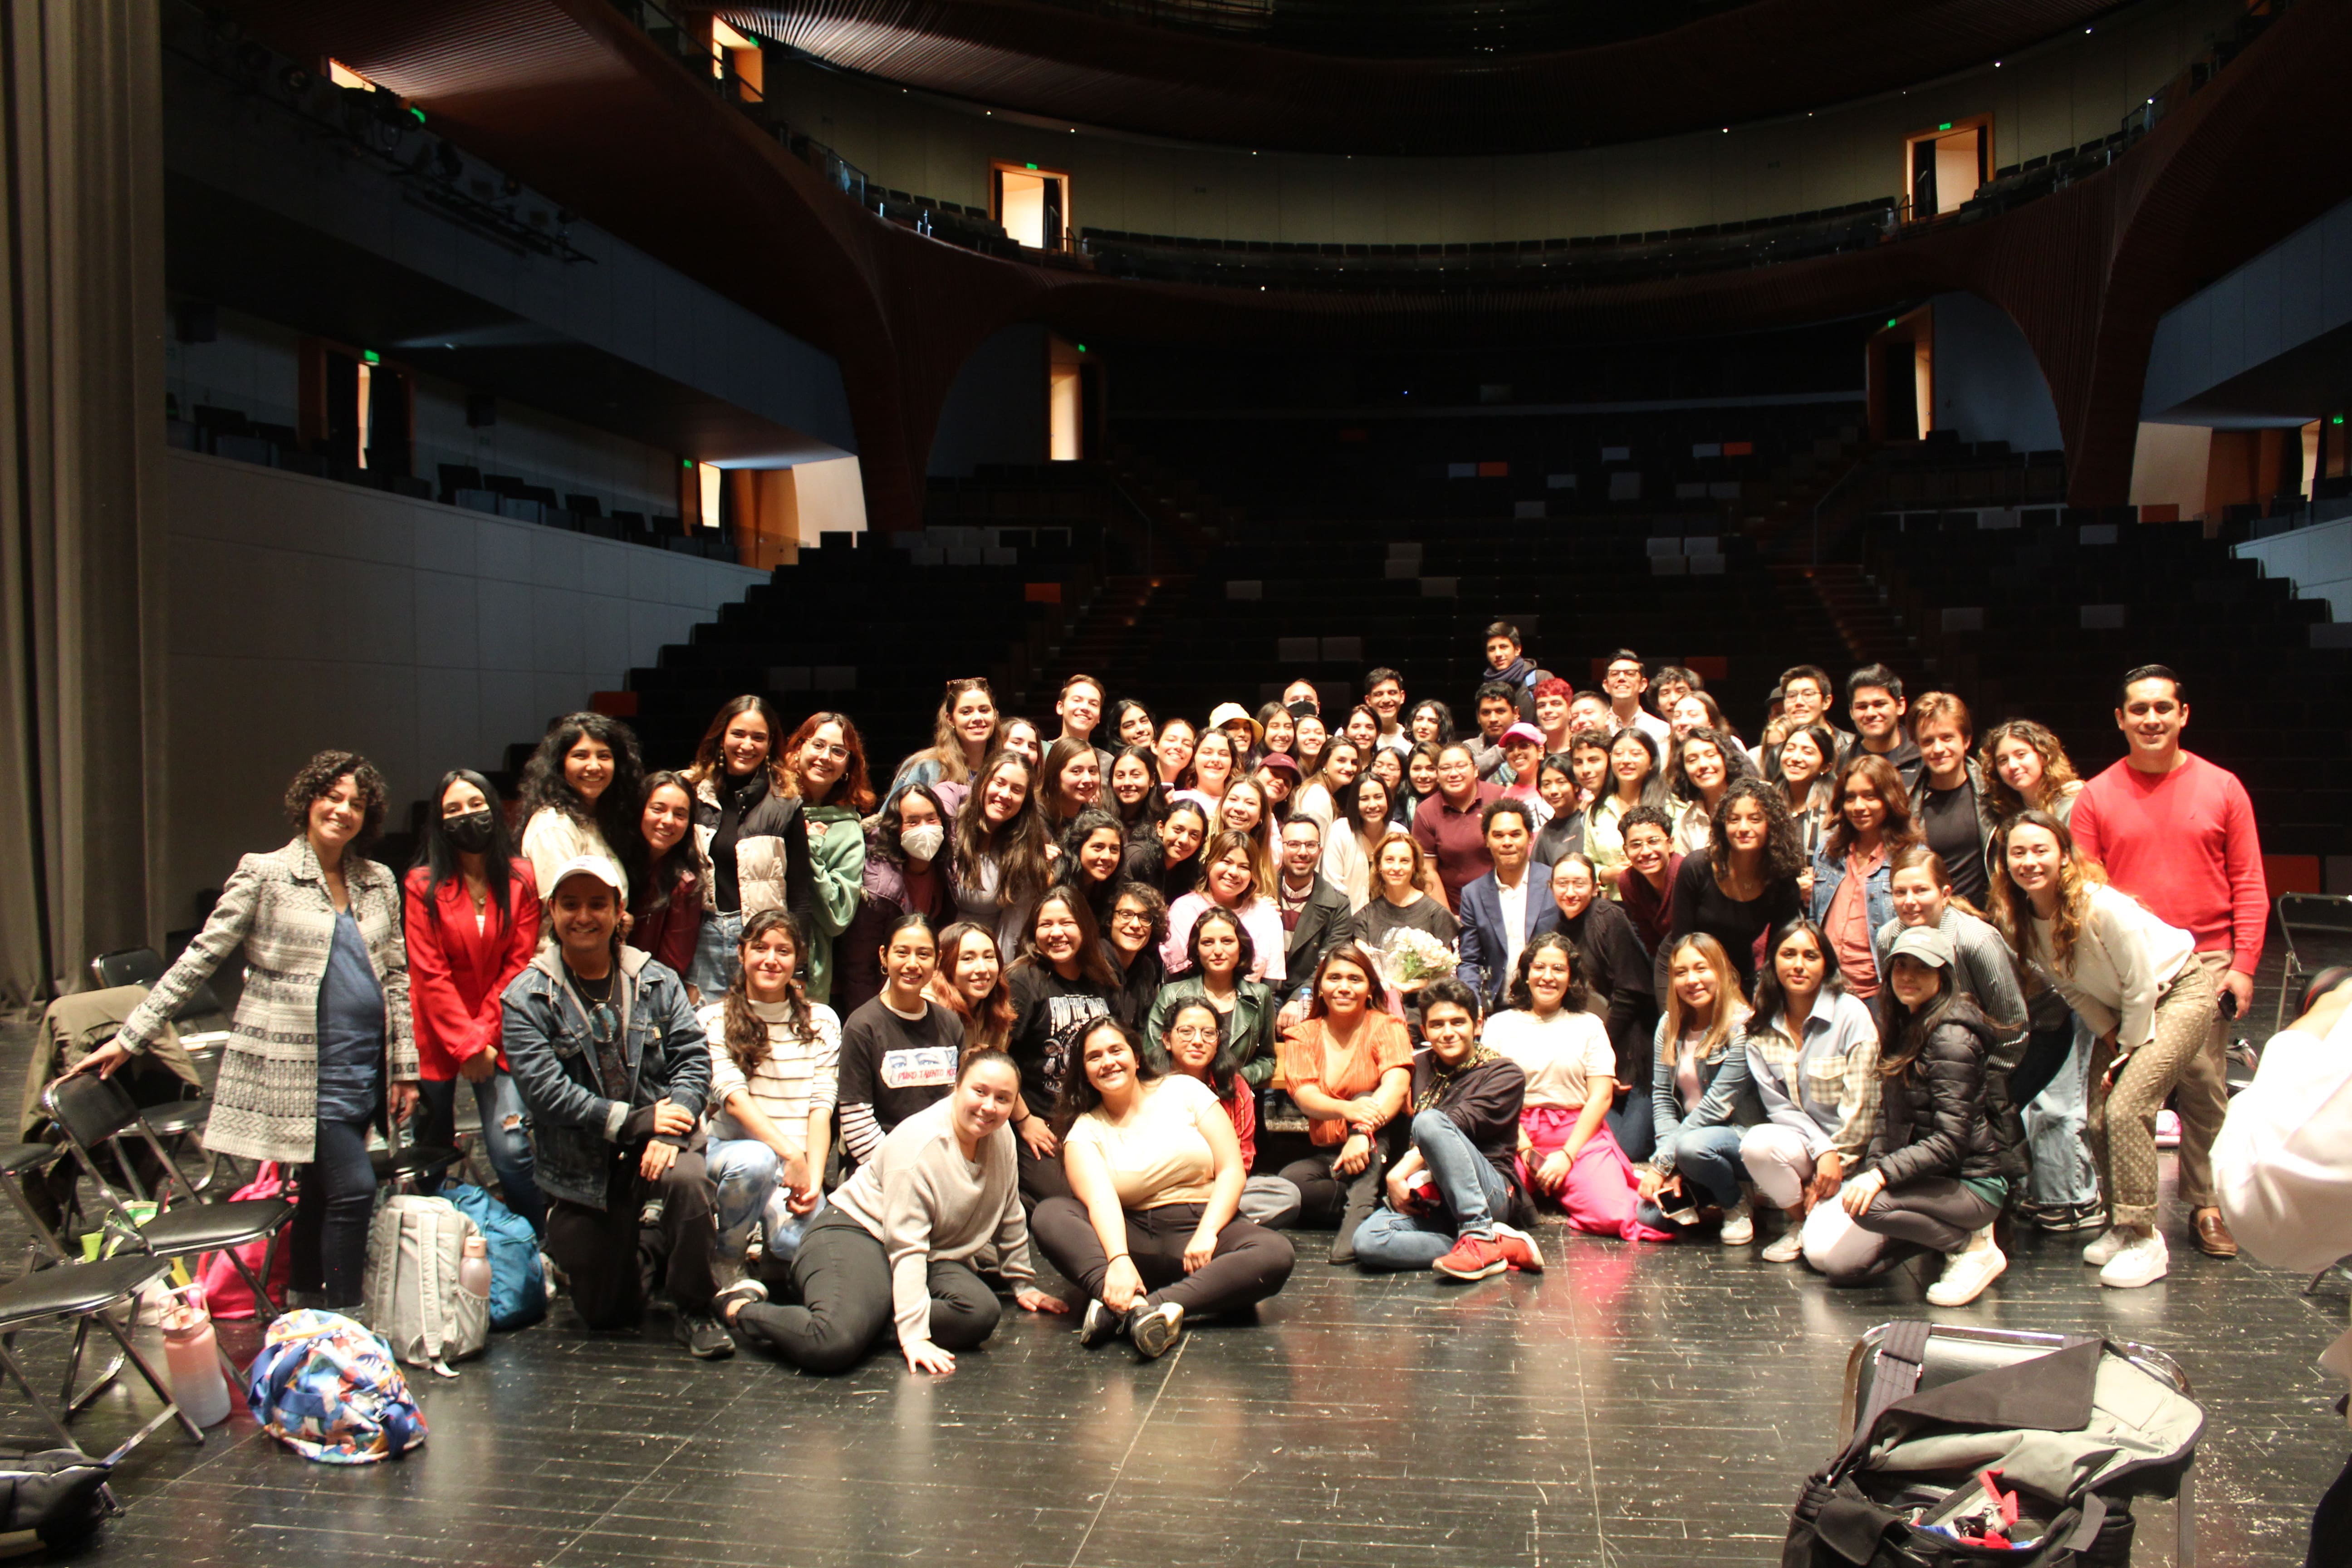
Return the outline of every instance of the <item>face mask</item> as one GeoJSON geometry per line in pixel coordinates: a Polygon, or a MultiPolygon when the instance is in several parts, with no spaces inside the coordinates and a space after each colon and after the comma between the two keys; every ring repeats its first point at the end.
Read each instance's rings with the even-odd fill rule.
{"type": "Polygon", "coordinates": [[[489,810],[484,809],[443,818],[444,831],[452,845],[462,852],[480,853],[488,847],[492,834],[492,817],[489,810]]]}
{"type": "Polygon", "coordinates": [[[900,841],[903,851],[911,859],[926,862],[935,858],[944,843],[945,831],[941,824],[925,823],[903,831],[900,841]]]}

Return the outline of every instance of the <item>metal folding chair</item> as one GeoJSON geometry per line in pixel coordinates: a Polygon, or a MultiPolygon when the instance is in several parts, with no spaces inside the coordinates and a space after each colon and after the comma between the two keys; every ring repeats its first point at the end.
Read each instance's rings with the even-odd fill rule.
{"type": "Polygon", "coordinates": [[[255,1294],[257,1313],[274,1317],[265,1285],[275,1258],[278,1234],[293,1214],[293,1205],[281,1198],[207,1201],[168,1155],[147,1121],[121,1086],[95,1073],[84,1073],[51,1083],[41,1103],[58,1126],[108,1213],[108,1232],[160,1257],[192,1258],[209,1252],[224,1252],[255,1294]],[[134,1134],[144,1141],[160,1163],[162,1174],[154,1199],[165,1206],[142,1226],[137,1224],[95,1156],[99,1147],[110,1145],[118,1152],[118,1164],[128,1173],[121,1140],[134,1134]],[[257,1275],[235,1248],[263,1239],[268,1243],[257,1275]],[[168,1207],[174,1184],[184,1192],[189,1201],[168,1207]]]}
{"type": "Polygon", "coordinates": [[[22,1391],[62,1446],[84,1454],[66,1423],[111,1381],[122,1364],[131,1364],[163,1405],[160,1411],[105,1458],[108,1464],[115,1463],[166,1423],[176,1418],[193,1441],[203,1444],[205,1434],[180,1408],[168,1386],[112,1316],[113,1310],[134,1299],[139,1289],[169,1270],[169,1259],[142,1252],[88,1263],[70,1263],[29,1273],[0,1288],[0,1366],[22,1391]],[[58,1410],[53,1410],[35,1388],[17,1353],[15,1341],[19,1331],[44,1321],[71,1317],[77,1323],[58,1410]],[[92,1321],[103,1328],[118,1345],[117,1358],[89,1386],[77,1394],[75,1387],[92,1321]]]}
{"type": "MultiPolygon", "coordinates": [[[[2078,1342],[2080,1336],[1937,1324],[1929,1328],[1917,1385],[1923,1391],[2063,1349],[2078,1342]]],[[[1879,1349],[1894,1325],[1882,1323],[1864,1333],[1850,1353],[1844,1376],[1840,1415],[1841,1439],[1850,1437],[1860,1413],[1869,1408],[1879,1349]]],[[[2186,1397],[2192,1396],[2187,1376],[2168,1354],[2135,1342],[2109,1340],[2110,1346],[2128,1361],[2186,1397]]],[[[2176,1494],[2176,1568],[2194,1568],[2195,1521],[2191,1475],[2185,1470],[2179,1477],[2176,1494]]],[[[2136,1495],[2160,1496],[2158,1492],[2132,1492],[2136,1495]]]]}
{"type": "Polygon", "coordinates": [[[2334,964],[2352,963],[2352,896],[2291,892],[2279,895],[2273,905],[2284,951],[2284,966],[2273,1029],[2274,1034],[2285,1026],[2290,999],[2298,999],[2304,984],[2310,974],[2334,964]]]}
{"type": "MultiPolygon", "coordinates": [[[[182,1043],[192,1058],[219,1055],[228,1037],[226,1011],[207,980],[196,986],[172,1017],[182,1043]]],[[[135,984],[152,989],[167,969],[162,956],[152,948],[139,947],[99,954],[90,960],[89,968],[100,988],[135,984]]]]}

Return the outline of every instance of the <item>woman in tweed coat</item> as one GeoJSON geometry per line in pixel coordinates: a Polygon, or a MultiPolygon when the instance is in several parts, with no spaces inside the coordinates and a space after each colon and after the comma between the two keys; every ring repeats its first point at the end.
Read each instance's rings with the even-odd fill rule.
{"type": "Polygon", "coordinates": [[[297,837],[277,852],[244,856],[205,927],[110,1042],[76,1068],[110,1074],[133,1053],[145,1050],[190,991],[241,949],[247,970],[204,1141],[216,1152],[300,1166],[289,1287],[337,1310],[358,1302],[375,1184],[366,1148],[366,1131],[386,1112],[405,1122],[417,1100],[418,1058],[413,1037],[399,883],[391,870],[356,853],[373,838],[383,816],[385,787],[378,770],[354,752],[329,751],[313,757],[290,784],[284,805],[297,837]]]}

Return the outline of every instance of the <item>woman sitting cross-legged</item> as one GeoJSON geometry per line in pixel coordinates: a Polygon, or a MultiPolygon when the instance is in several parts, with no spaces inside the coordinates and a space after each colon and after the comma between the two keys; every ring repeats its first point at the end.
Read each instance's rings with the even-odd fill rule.
{"type": "Polygon", "coordinates": [[[1875,1126],[1879,1100],[1878,1032],[1867,1005],[1846,991],[1832,942],[1815,921],[1800,919],[1776,932],[1744,1038],[1748,1067],[1767,1119],[1747,1131],[1741,1143],[1741,1158],[1760,1197],[1787,1215],[1787,1228],[1760,1255],[1767,1262],[1791,1262],[1801,1255],[1804,1220],[1817,1203],[1836,1196],[1849,1170],[1860,1165],[1875,1126]]]}
{"type": "Polygon", "coordinates": [[[831,1008],[807,1001],[801,967],[809,944],[798,916],[773,908],[756,910],[744,921],[732,978],[720,1000],[701,1009],[698,1016],[709,1034],[711,1058],[711,1138],[705,1158],[716,1192],[719,1266],[723,1279],[740,1264],[756,1236],[765,1254],[787,1260],[799,1244],[804,1223],[819,1205],[838,1086],[842,1029],[831,1008]]]}
{"type": "Polygon", "coordinates": [[[1390,1270],[1427,1268],[1458,1281],[1486,1279],[1510,1268],[1540,1273],[1542,1266],[1531,1237],[1505,1220],[1528,1204],[1514,1167],[1526,1076],[1513,1060],[1477,1040],[1479,1002],[1475,992],[1460,980],[1445,977],[1433,981],[1423,994],[1422,1020],[1428,1048],[1414,1058],[1411,1144],[1385,1175],[1387,1205],[1364,1221],[1355,1235],[1357,1260],[1365,1268],[1390,1270]]]}
{"type": "Polygon", "coordinates": [[[1055,1108],[1072,1196],[1046,1198],[1036,1205],[1033,1225],[1042,1251],[1089,1299],[1079,1338],[1088,1348],[1124,1332],[1142,1358],[1157,1358],[1174,1344],[1189,1318],[1246,1308],[1280,1291],[1294,1264],[1288,1238],[1240,1216],[1237,1207],[1246,1176],[1233,1124],[1211,1087],[1188,1074],[1161,1075],[1143,1062],[1126,1026],[1106,1016],[1085,1029],[1055,1108]]]}
{"type": "MultiPolygon", "coordinates": [[[[1667,1239],[1639,1224],[1635,1170],[1606,1124],[1613,1099],[1615,1056],[1604,1020],[1589,1009],[1591,998],[1578,971],[1580,953],[1567,936],[1554,930],[1533,936],[1520,953],[1507,1006],[1486,1020],[1483,1041],[1525,1074],[1526,1090],[1516,1135],[1517,1175],[1532,1197],[1538,1194],[1557,1203],[1579,1231],[1633,1239],[1667,1239]]],[[[1435,1039],[1424,1010],[1424,1032],[1435,1039]]]]}
{"type": "Polygon", "coordinates": [[[1302,1224],[1339,1226],[1329,1259],[1335,1265],[1354,1261],[1353,1233],[1379,1205],[1386,1163],[1380,1132],[1405,1107],[1411,1084],[1412,1042],[1403,1020],[1376,1003],[1374,963],[1360,946],[1343,942],[1325,956],[1316,975],[1307,1019],[1286,1031],[1277,1052],[1281,1084],[1307,1120],[1312,1153],[1286,1166],[1280,1173],[1298,1186],[1304,1201],[1302,1224]]]}
{"type": "MultiPolygon", "coordinates": [[[[1195,995],[1171,1007],[1160,1043],[1160,1054],[1174,1070],[1202,1080],[1217,1096],[1234,1127],[1245,1173],[1255,1171],[1256,1091],[1244,1075],[1224,1036],[1224,1023],[1208,999],[1195,995]]],[[[1299,1216],[1302,1201],[1297,1186],[1281,1175],[1247,1173],[1238,1207],[1244,1216],[1270,1228],[1288,1228],[1299,1216]]]]}
{"type": "Polygon", "coordinates": [[[1844,1184],[1838,1202],[1816,1204],[1804,1226],[1806,1261],[1831,1278],[1869,1278],[1922,1249],[1946,1254],[1942,1275],[1926,1292],[1930,1305],[1953,1308],[1971,1302],[2007,1266],[1992,1233],[2007,1192],[1985,1106],[1985,1065],[1999,1035],[1970,998],[1954,984],[1955,952],[1950,937],[1924,925],[1902,931],[1889,952],[1887,997],[1881,1004],[1883,1100],[1864,1165],[1844,1184]]]}
{"type": "Polygon", "coordinates": [[[982,1049],[965,1057],[950,1096],[902,1121],[849,1181],[832,1194],[789,1264],[772,1259],[763,1273],[788,1290],[793,1304],[769,1305],[769,1283],[750,1277],[728,1286],[714,1300],[721,1320],[742,1343],[768,1346],[803,1371],[829,1373],[845,1371],[865,1358],[894,1321],[901,1351],[912,1370],[946,1373],[955,1367],[954,1352],[977,1347],[992,1333],[1002,1311],[993,1292],[971,1265],[990,1249],[1018,1305],[1034,1312],[1066,1313],[1066,1304],[1035,1288],[1008,1117],[1019,1096],[1020,1074],[1004,1052],[982,1049]]]}
{"type": "Polygon", "coordinates": [[[1712,1205],[1724,1213],[1720,1239],[1725,1246],[1745,1246],[1753,1240],[1752,1213],[1741,1184],[1740,1149],[1744,1130],[1764,1119],[1738,1038],[1748,1016],[1732,960],[1716,937],[1694,931],[1676,940],[1665,952],[1668,996],[1655,1041],[1652,1089],[1656,1149],[1640,1176],[1640,1222],[1653,1229],[1680,1234],[1700,1223],[1702,1206],[1712,1205]]]}

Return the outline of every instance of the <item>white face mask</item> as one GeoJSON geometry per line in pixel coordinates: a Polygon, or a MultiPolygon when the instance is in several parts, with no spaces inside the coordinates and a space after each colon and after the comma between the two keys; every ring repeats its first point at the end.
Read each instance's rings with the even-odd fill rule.
{"type": "Polygon", "coordinates": [[[935,858],[944,843],[945,828],[938,823],[924,823],[904,830],[900,840],[903,852],[909,859],[927,862],[935,858]]]}

